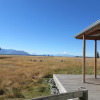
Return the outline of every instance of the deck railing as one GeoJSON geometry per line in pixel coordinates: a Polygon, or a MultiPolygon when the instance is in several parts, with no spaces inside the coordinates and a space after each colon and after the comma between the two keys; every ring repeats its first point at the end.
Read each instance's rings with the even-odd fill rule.
{"type": "Polygon", "coordinates": [[[29,99],[27,100],[65,100],[69,99],[78,98],[78,100],[88,100],[88,90],[86,88],[82,87],[81,87],[77,90],[79,91],[71,92],[63,93],[55,95],[46,96],[37,98],[29,99]]]}

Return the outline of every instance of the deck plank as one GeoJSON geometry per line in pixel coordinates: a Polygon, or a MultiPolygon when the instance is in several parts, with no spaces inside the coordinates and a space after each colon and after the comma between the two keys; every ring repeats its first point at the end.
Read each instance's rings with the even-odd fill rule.
{"type": "Polygon", "coordinates": [[[86,82],[84,83],[82,83],[82,75],[74,75],[60,74],[54,74],[53,77],[57,85],[58,83],[58,86],[57,86],[59,90],[62,90],[59,92],[63,93],[68,92],[77,91],[79,87],[86,87],[88,90],[88,94],[89,100],[99,100],[100,98],[100,75],[97,75],[97,79],[95,79],[93,75],[86,75],[86,82]],[[60,88],[61,84],[63,88],[60,88]]]}

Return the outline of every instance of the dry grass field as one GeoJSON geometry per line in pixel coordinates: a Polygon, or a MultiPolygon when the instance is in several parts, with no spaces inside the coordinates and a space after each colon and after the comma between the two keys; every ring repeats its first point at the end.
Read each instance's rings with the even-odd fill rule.
{"type": "MultiPolygon", "coordinates": [[[[46,82],[44,80],[48,78],[52,77],[53,74],[82,74],[82,58],[70,57],[57,57],[39,56],[15,56],[1,55],[0,58],[2,57],[2,59],[0,59],[0,100],[20,100],[27,99],[40,96],[49,95],[50,95],[50,92],[46,82]],[[36,60],[36,62],[34,61],[30,61],[30,59],[36,60]],[[61,62],[61,60],[64,60],[64,62],[61,62]],[[39,61],[42,60],[42,62],[39,61]],[[4,58],[7,57],[9,58],[4,58]]],[[[93,74],[94,72],[94,58],[86,58],[86,74],[93,74]]],[[[97,73],[100,74],[100,60],[98,57],[97,62],[97,73]]]]}

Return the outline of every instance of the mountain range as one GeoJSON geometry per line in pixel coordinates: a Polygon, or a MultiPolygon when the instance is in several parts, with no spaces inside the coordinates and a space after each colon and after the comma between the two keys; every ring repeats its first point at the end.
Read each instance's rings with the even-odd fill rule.
{"type": "Polygon", "coordinates": [[[29,54],[28,52],[17,50],[9,49],[5,49],[1,48],[0,53],[0,55],[25,55],[38,56],[57,56],[70,57],[75,57],[73,55],[63,54],[54,54],[56,55],[52,54],[35,54],[37,53],[29,54]]]}
{"type": "Polygon", "coordinates": [[[73,55],[65,54],[34,54],[36,53],[32,54],[33,55],[46,56],[57,56],[70,57],[75,57],[73,55]]]}
{"type": "Polygon", "coordinates": [[[24,51],[17,50],[9,49],[2,49],[1,47],[0,54],[3,55],[30,55],[30,54],[24,51]]]}

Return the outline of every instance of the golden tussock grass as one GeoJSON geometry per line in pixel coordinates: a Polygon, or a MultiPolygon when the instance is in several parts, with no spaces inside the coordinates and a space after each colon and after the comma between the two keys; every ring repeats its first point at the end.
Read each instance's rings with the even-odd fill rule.
{"type": "MultiPolygon", "coordinates": [[[[28,85],[24,85],[28,82],[36,82],[40,79],[44,77],[46,78],[51,77],[52,77],[53,74],[82,74],[82,58],[70,57],[57,57],[39,56],[15,56],[1,55],[0,57],[11,57],[13,58],[8,58],[0,59],[0,87],[6,89],[6,91],[10,91],[13,88],[20,88],[22,90],[26,88],[27,86],[28,85]],[[30,61],[30,59],[32,59],[36,60],[36,62],[30,61]],[[41,60],[44,62],[39,62],[39,60],[41,60]],[[61,60],[66,60],[63,62],[61,62],[61,60]]],[[[94,72],[94,58],[86,58],[86,74],[93,74],[94,72]]],[[[99,58],[97,59],[98,65],[97,63],[98,74],[100,74],[100,59],[99,58]]],[[[7,94],[6,92],[5,94],[7,94]]],[[[35,89],[35,86],[34,87],[35,89]]]]}

